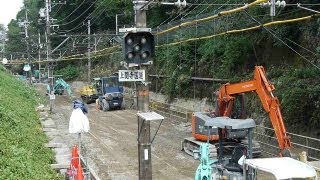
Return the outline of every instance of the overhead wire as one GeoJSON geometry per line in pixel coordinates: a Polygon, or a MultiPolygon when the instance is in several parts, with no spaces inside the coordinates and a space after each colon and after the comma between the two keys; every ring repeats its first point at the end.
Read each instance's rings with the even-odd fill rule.
{"type": "MultiPolygon", "coordinates": [[[[116,48],[120,48],[120,45],[116,45],[116,46],[109,47],[99,50],[90,52],[92,53],[90,54],[97,54],[102,53],[106,51],[111,50],[116,48]]],[[[64,57],[61,58],[64,59],[68,59],[72,58],[74,59],[81,58],[82,55],[83,56],[87,57],[87,53],[79,53],[81,54],[76,54],[64,57]],[[80,57],[78,57],[79,55],[80,57]]]]}
{"type": "Polygon", "coordinates": [[[246,9],[261,3],[268,1],[269,0],[257,0],[249,4],[245,4],[244,6],[229,10],[220,12],[215,15],[207,17],[200,19],[190,21],[182,23],[178,25],[167,29],[157,33],[157,35],[161,35],[169,32],[174,31],[183,27],[185,27],[193,25],[197,23],[202,23],[207,21],[212,20],[218,17],[231,14],[242,11],[246,9]]]}
{"type": "Polygon", "coordinates": [[[79,9],[86,0],[83,0],[71,13],[62,19],[55,22],[56,23],[62,22],[68,18],[79,9]]]}
{"type": "MultiPolygon", "coordinates": [[[[63,30],[60,32],[55,32],[57,33],[64,34],[78,29],[84,26],[84,22],[91,16],[91,13],[92,15],[94,11],[95,12],[98,8],[95,9],[95,10],[89,14],[86,18],[73,28],[68,30],[63,30]]],[[[84,12],[79,16],[77,17],[79,17],[83,15],[84,13],[84,12]]],[[[94,1],[96,2],[98,0],[94,1]]],[[[87,11],[89,8],[86,10],[87,11]]]]}
{"type": "Polygon", "coordinates": [[[306,48],[295,42],[294,41],[287,38],[285,38],[285,39],[294,44],[305,50],[314,55],[317,56],[317,53],[306,48]]]}
{"type": "MultiPolygon", "coordinates": [[[[180,10],[180,13],[175,17],[171,19],[168,23],[170,23],[174,21],[175,20],[180,17],[181,18],[177,21],[181,21],[181,19],[183,19],[187,16],[193,12],[198,8],[196,7],[200,7],[198,6],[197,5],[194,9],[190,10],[187,9],[182,12],[180,10]],[[183,16],[181,15],[184,14],[183,16]]],[[[196,1],[198,2],[199,0],[196,1]]],[[[191,6],[190,7],[191,9],[191,6]]]]}
{"type": "MultiPolygon", "coordinates": [[[[286,43],[274,33],[270,30],[267,27],[267,26],[262,25],[262,23],[260,22],[249,14],[247,11],[244,11],[251,19],[261,26],[261,24],[263,29],[264,29],[268,32],[274,37],[286,46],[291,50],[301,57],[303,59],[312,65],[319,70],[320,70],[320,67],[319,67],[314,63],[309,60],[304,56],[293,48],[286,43]]],[[[307,18],[305,17],[303,18],[297,18],[297,20],[304,20],[307,18]]],[[[296,22],[292,20],[290,20],[292,21],[288,20],[285,22],[296,22]]],[[[278,24],[280,23],[276,23],[274,24],[278,24]]],[[[318,14],[319,16],[320,14],[320,13],[318,14]]],[[[311,19],[311,16],[310,17],[311,19]]]]}
{"type": "MultiPolygon", "coordinates": [[[[198,3],[200,4],[192,3],[188,3],[188,5],[192,5],[203,6],[218,6],[222,5],[233,6],[239,6],[244,5],[240,3],[234,4],[236,3],[232,4],[224,4],[208,3],[198,3]]],[[[292,4],[288,3],[290,4],[284,4],[287,6],[295,6],[299,5],[308,6],[320,6],[320,4],[307,4],[295,3],[297,4],[291,3],[292,4]]]]}
{"type": "MultiPolygon", "coordinates": [[[[96,58],[105,56],[114,54],[121,53],[121,51],[117,51],[115,52],[111,52],[104,54],[99,54],[92,56],[92,58],[96,58]]],[[[80,57],[78,58],[74,58],[64,59],[60,59],[56,60],[57,62],[64,61],[80,60],[85,60],[88,58],[86,57],[80,57]]],[[[7,63],[10,64],[23,64],[29,62],[25,60],[12,60],[14,61],[7,63]]],[[[42,61],[33,61],[33,63],[45,63],[50,61],[44,60],[42,61]]]]}
{"type": "MultiPolygon", "coordinates": [[[[157,27],[159,27],[163,25],[167,22],[167,24],[171,22],[180,16],[178,15],[176,16],[168,22],[167,21],[172,17],[169,17],[158,25],[157,27]]],[[[189,9],[190,11],[191,6],[189,6],[189,7],[185,9],[182,13],[184,13],[188,11],[189,9]]],[[[198,2],[199,0],[196,1],[198,2]]]]}
{"type": "MultiPolygon", "coordinates": [[[[168,22],[167,22],[170,18],[170,17],[168,18],[157,26],[157,29],[161,29],[159,27],[165,24],[166,21],[168,26],[170,23],[174,23],[174,19],[175,21],[178,17],[179,19],[180,14],[178,15],[173,18],[168,22]]],[[[190,14],[195,11],[198,6],[194,7],[192,10],[188,10],[193,6],[189,6],[188,8],[184,10],[181,14],[183,14],[185,15],[181,18],[184,18],[190,14]]],[[[197,14],[197,15],[201,14],[211,6],[209,6],[207,7],[197,14]]],[[[217,9],[220,9],[222,7],[224,7],[222,6],[219,8],[217,9]]],[[[198,3],[199,0],[197,0],[198,3]]],[[[230,0],[228,0],[229,3],[230,0]]]]}
{"type": "MultiPolygon", "coordinates": [[[[66,33],[73,31],[82,27],[83,25],[84,27],[84,22],[90,18],[93,14],[94,13],[97,11],[99,11],[99,9],[106,0],[103,0],[94,11],[93,11],[82,21],[76,26],[74,28],[67,30],[66,30],[62,32],[57,32],[59,33],[63,33],[61,34],[66,33]]],[[[94,3],[98,1],[96,0],[96,1],[94,3]]],[[[111,3],[110,1],[109,4],[111,3]]]]}
{"type": "MultiPolygon", "coordinates": [[[[287,23],[300,21],[310,19],[308,16],[306,17],[299,18],[283,21],[283,23],[287,23]]],[[[264,26],[273,26],[278,24],[282,24],[282,23],[275,21],[276,22],[272,22],[264,24],[260,27],[259,25],[258,28],[260,28],[264,26]]],[[[239,30],[234,30],[232,31],[227,31],[227,34],[235,33],[238,32],[242,32],[239,30]]],[[[252,30],[256,29],[256,27],[252,27],[243,29],[245,31],[252,30]]],[[[231,10],[228,12],[238,12],[238,10],[234,9],[236,10],[231,10]]],[[[189,41],[185,41],[187,40],[177,42],[175,43],[184,42],[189,42],[190,40],[189,38],[189,41]]],[[[96,51],[93,53],[105,51],[103,50],[98,50],[100,51],[96,51]]],[[[241,10],[243,10],[247,9],[242,7],[248,7],[248,4],[247,6],[240,7],[244,9],[241,10]]],[[[264,1],[265,0],[258,0],[259,2],[260,3],[264,1]]],[[[86,55],[84,54],[79,54],[75,56],[86,55]]],[[[190,38],[193,39],[197,39],[201,40],[202,39],[196,38],[190,38]]],[[[161,47],[163,45],[161,45],[157,47],[161,47]]],[[[101,11],[100,13],[99,17],[101,15],[101,11]]],[[[199,23],[199,21],[197,21],[195,22],[199,23]]],[[[222,15],[225,13],[220,14],[222,15]]],[[[205,18],[204,18],[202,19],[207,19],[205,18]]],[[[178,26],[181,27],[181,26],[182,25],[178,26]]],[[[182,26],[187,26],[185,25],[184,25],[182,26]]],[[[93,12],[90,14],[91,15],[93,12]]],[[[257,2],[256,0],[255,2],[257,2]]],[[[239,9],[238,7],[237,9],[239,9]]],[[[200,22],[202,22],[201,20],[200,22]]],[[[169,32],[168,30],[167,32],[169,32]]],[[[221,34],[220,32],[219,34],[221,34]]],[[[203,38],[202,36],[201,38],[203,38]]],[[[172,44],[171,42],[170,44],[172,44]]],[[[106,49],[108,49],[107,47],[106,49]]]]}
{"type": "MultiPolygon", "coordinates": [[[[102,9],[94,18],[90,19],[94,21],[91,22],[91,24],[95,24],[93,23],[101,16],[104,11],[105,13],[105,11],[102,7],[102,9]]],[[[105,49],[102,49],[97,51],[93,51],[92,54],[95,53],[101,52],[107,50],[111,48],[103,48],[105,49]]],[[[118,45],[116,46],[110,47],[113,48],[119,47],[119,45],[118,45]]],[[[82,32],[83,33],[85,33],[86,30],[82,32]]],[[[85,54],[80,54],[83,55],[87,55],[85,54]]]]}
{"type": "Polygon", "coordinates": [[[56,16],[60,10],[62,6],[63,5],[59,5],[58,9],[56,11],[55,9],[55,14],[52,16],[56,16]]]}
{"type": "MultiPolygon", "coordinates": [[[[197,75],[197,41],[195,41],[194,48],[194,62],[193,67],[194,65],[193,69],[194,68],[193,76],[196,77],[197,75]]],[[[196,83],[197,82],[193,81],[193,99],[196,99],[196,83]]],[[[196,15],[196,19],[198,19],[198,16],[210,7],[211,6],[208,6],[202,10],[198,13],[196,15]]],[[[198,24],[196,24],[196,36],[198,36],[198,24]]],[[[201,6],[197,6],[195,7],[199,7],[201,6]]]]}
{"type": "MultiPolygon", "coordinates": [[[[117,52],[112,52],[104,54],[98,54],[91,57],[92,58],[102,57],[105,56],[117,53],[120,53],[120,51],[115,51],[117,52]]],[[[87,57],[81,57],[77,58],[73,58],[67,59],[61,59],[57,61],[64,61],[79,60],[87,60],[87,57]]]]}
{"type": "MultiPolygon", "coordinates": [[[[85,20],[89,18],[89,17],[93,15],[93,13],[98,12],[100,7],[101,7],[104,1],[105,3],[105,0],[104,0],[103,1],[103,2],[101,2],[97,8],[92,12],[90,13],[88,17],[86,17],[86,19],[81,22],[84,23],[85,20]]],[[[83,26],[83,25],[82,23],[82,26],[79,26],[80,24],[74,28],[70,30],[68,31],[70,31],[74,30],[83,26]]],[[[104,13],[104,9],[102,8],[101,8],[99,13],[99,17],[100,16],[103,11],[104,13]]],[[[81,56],[86,54],[75,54],[77,55],[72,55],[75,56],[81,56]]],[[[93,17],[95,18],[91,18],[93,19],[97,19],[98,17],[93,17]]],[[[86,30],[83,32],[82,32],[83,34],[86,30]]],[[[92,24],[94,23],[93,21],[92,24]]]]}
{"type": "Polygon", "coordinates": [[[76,20],[78,19],[83,15],[94,5],[95,5],[95,3],[99,0],[95,0],[89,7],[78,16],[72,20],[68,22],[63,24],[59,24],[59,26],[63,26],[68,25],[72,23],[76,20]]]}
{"type": "MultiPolygon", "coordinates": [[[[212,6],[208,6],[205,8],[196,15],[196,17],[200,15],[201,14],[210,7],[212,6]]],[[[186,13],[183,17],[184,18],[188,15],[192,13],[190,12],[192,12],[198,7],[200,6],[196,6],[194,9],[186,13]]],[[[168,24],[172,23],[175,19],[179,17],[179,15],[176,16],[176,17],[171,20],[171,21],[166,24],[168,24]]],[[[224,6],[221,6],[217,9],[213,11],[216,12],[217,10],[222,8],[224,6]]],[[[190,9],[192,6],[189,6],[190,9]]],[[[164,23],[160,24],[159,26],[163,24],[164,23]]],[[[197,23],[198,22],[194,23],[197,24],[197,23]]],[[[229,2],[230,0],[227,1],[229,2]]],[[[210,16],[209,14],[208,16],[210,16]]]]}
{"type": "MultiPolygon", "coordinates": [[[[110,47],[102,49],[103,50],[94,51],[90,54],[97,54],[101,52],[103,53],[105,51],[112,50],[113,49],[120,48],[120,45],[115,46],[111,47],[110,47]]],[[[76,58],[74,57],[81,56],[85,56],[88,54],[86,53],[82,54],[78,54],[65,57],[61,58],[63,59],[76,58]]]]}
{"type": "MultiPolygon", "coordinates": [[[[95,23],[96,21],[97,20],[98,20],[101,15],[105,12],[105,9],[103,8],[101,8],[99,13],[97,10],[98,14],[97,12],[96,15],[92,18],[90,18],[91,22],[91,25],[95,23]]],[[[85,33],[86,30],[85,30],[81,33],[85,33]]],[[[100,6],[97,7],[100,7],[102,3],[101,2],[100,6]]],[[[109,2],[108,6],[110,4],[109,2]]],[[[90,15],[91,16],[94,14],[90,15]]]]}
{"type": "Polygon", "coordinates": [[[210,39],[214,37],[230,34],[238,33],[243,32],[260,29],[263,27],[275,26],[275,25],[291,23],[302,21],[304,21],[312,19],[314,17],[320,16],[320,14],[315,14],[311,15],[298,18],[290,19],[275,21],[270,22],[259,25],[254,26],[241,29],[235,29],[223,32],[216,34],[194,38],[186,39],[187,40],[178,41],[170,43],[160,45],[156,46],[158,48],[168,46],[176,45],[180,43],[184,43],[201,40],[208,39],[210,39]]]}

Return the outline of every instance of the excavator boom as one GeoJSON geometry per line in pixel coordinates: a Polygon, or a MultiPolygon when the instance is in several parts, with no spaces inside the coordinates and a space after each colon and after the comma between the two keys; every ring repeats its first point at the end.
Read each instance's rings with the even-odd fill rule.
{"type": "Polygon", "coordinates": [[[264,109],[268,114],[275,132],[282,155],[287,155],[291,147],[290,137],[287,134],[280,108],[280,104],[278,99],[273,95],[274,86],[267,80],[263,66],[256,66],[254,72],[254,79],[249,81],[232,84],[225,84],[220,88],[217,100],[217,105],[215,113],[218,116],[226,116],[230,118],[234,104],[235,96],[243,93],[252,92],[256,92],[262,104],[264,109]]]}

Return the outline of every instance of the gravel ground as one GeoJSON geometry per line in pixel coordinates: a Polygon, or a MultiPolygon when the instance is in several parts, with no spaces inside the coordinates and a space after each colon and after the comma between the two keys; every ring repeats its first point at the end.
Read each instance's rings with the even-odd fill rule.
{"type": "MultiPolygon", "coordinates": [[[[95,109],[94,104],[88,105],[89,110],[90,132],[82,135],[82,142],[81,154],[87,161],[90,168],[93,169],[102,180],[106,179],[127,180],[138,179],[138,170],[137,137],[137,126],[136,111],[132,110],[115,110],[104,112],[95,109]]],[[[169,119],[165,119],[152,146],[152,159],[153,179],[169,180],[176,179],[182,179],[184,180],[193,179],[196,168],[200,163],[180,150],[181,142],[184,137],[191,136],[191,129],[184,124],[177,121],[173,121],[169,119]]],[[[71,150],[72,145],[78,143],[77,135],[68,134],[68,128],[69,120],[72,110],[72,99],[65,96],[56,96],[54,111],[51,117],[56,125],[57,131],[54,141],[62,142],[71,150]]],[[[158,124],[156,122],[151,124],[151,133],[155,132],[158,124]]],[[[76,91],[74,94],[78,98],[79,96],[76,91]]]]}

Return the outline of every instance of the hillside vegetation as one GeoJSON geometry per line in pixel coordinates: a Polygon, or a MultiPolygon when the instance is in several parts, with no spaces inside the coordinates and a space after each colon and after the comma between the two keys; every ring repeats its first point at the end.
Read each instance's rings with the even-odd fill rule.
{"type": "Polygon", "coordinates": [[[47,140],[41,129],[39,118],[39,113],[35,111],[35,108],[38,104],[40,100],[39,96],[36,94],[35,90],[25,85],[25,83],[6,73],[2,65],[0,69],[0,142],[1,146],[0,151],[0,179],[58,179],[55,172],[50,167],[53,161],[53,153],[50,149],[43,147],[47,140]]]}

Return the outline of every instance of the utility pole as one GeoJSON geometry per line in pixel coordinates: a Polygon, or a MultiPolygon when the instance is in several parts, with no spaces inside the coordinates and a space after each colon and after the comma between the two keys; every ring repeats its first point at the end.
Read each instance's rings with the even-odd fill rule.
{"type": "Polygon", "coordinates": [[[39,47],[38,52],[38,61],[39,75],[39,84],[41,81],[41,61],[40,63],[41,59],[41,40],[40,31],[38,34],[38,49],[39,47]]]}
{"type": "MultiPolygon", "coordinates": [[[[3,45],[2,48],[3,46],[2,50],[3,54],[2,55],[4,59],[5,57],[5,36],[3,35],[2,39],[3,37],[2,41],[3,45]]],[[[11,57],[11,59],[12,59],[12,58],[11,57]]]]}
{"type": "Polygon", "coordinates": [[[1,59],[2,61],[5,57],[5,42],[6,36],[5,35],[5,31],[0,31],[0,37],[2,41],[2,47],[1,51],[2,55],[2,59],[1,59]]]}
{"type": "Polygon", "coordinates": [[[54,84],[53,69],[54,71],[53,62],[51,56],[51,46],[50,33],[51,35],[50,26],[50,14],[49,14],[51,10],[51,0],[46,0],[46,36],[47,54],[47,60],[48,74],[48,78],[50,90],[49,94],[50,106],[50,113],[52,113],[54,100],[54,84]]]}
{"type": "Polygon", "coordinates": [[[32,67],[29,49],[29,40],[28,31],[28,27],[30,23],[28,20],[28,16],[27,12],[28,14],[26,7],[25,9],[25,20],[23,22],[19,22],[19,26],[24,28],[25,39],[26,43],[27,51],[27,60],[29,64],[30,68],[29,77],[29,83],[32,84],[32,67]]]}
{"type": "Polygon", "coordinates": [[[118,35],[119,31],[118,17],[119,16],[126,15],[124,14],[116,14],[116,35],[118,35]]]}
{"type": "MultiPolygon", "coordinates": [[[[152,180],[152,167],[151,154],[150,131],[150,121],[144,121],[142,118],[138,117],[138,132],[139,136],[138,141],[138,149],[139,171],[139,180],[152,180]]],[[[145,84],[141,83],[137,83],[137,105],[138,111],[143,112],[149,112],[149,96],[148,77],[148,73],[147,75],[148,70],[147,66],[141,66],[141,70],[145,70],[145,84]]],[[[146,21],[146,10],[142,8],[148,1],[133,1],[134,5],[135,15],[135,22],[136,28],[147,28],[146,21]]]]}
{"type": "Polygon", "coordinates": [[[96,34],[94,34],[94,50],[96,53],[97,49],[97,41],[96,34]]]}
{"type": "Polygon", "coordinates": [[[116,35],[118,35],[118,14],[116,14],[116,35]]]}
{"type": "Polygon", "coordinates": [[[90,84],[91,80],[91,47],[90,42],[91,44],[91,37],[90,39],[91,33],[91,27],[90,20],[88,20],[88,84],[90,84]]]}

